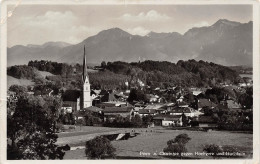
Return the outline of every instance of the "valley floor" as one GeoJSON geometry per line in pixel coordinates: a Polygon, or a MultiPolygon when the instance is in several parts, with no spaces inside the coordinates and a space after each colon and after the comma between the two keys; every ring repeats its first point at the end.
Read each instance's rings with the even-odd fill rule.
{"type": "MultiPolygon", "coordinates": [[[[178,130],[168,130],[161,127],[149,128],[151,129],[143,128],[134,129],[136,133],[140,133],[135,137],[127,139],[129,140],[124,140],[112,141],[112,145],[116,148],[116,153],[117,159],[169,159],[174,157],[172,156],[165,156],[163,157],[159,155],[167,145],[167,141],[174,138],[178,135],[184,133],[188,134],[191,139],[186,145],[189,154],[184,155],[183,158],[202,159],[212,158],[212,156],[200,155],[196,155],[195,152],[199,153],[203,153],[203,146],[207,144],[216,144],[222,146],[231,146],[237,148],[241,152],[245,153],[241,158],[252,158],[253,146],[253,135],[251,134],[235,132],[223,131],[212,131],[206,132],[200,131],[178,130]]],[[[74,130],[72,132],[60,133],[57,144],[62,145],[66,144],[70,145],[73,150],[67,151],[63,159],[87,159],[84,152],[84,146],[86,141],[100,135],[115,134],[130,132],[133,130],[130,128],[118,128],[96,127],[86,127],[78,127],[74,130]]],[[[233,156],[230,158],[237,158],[237,156],[233,156]]]]}

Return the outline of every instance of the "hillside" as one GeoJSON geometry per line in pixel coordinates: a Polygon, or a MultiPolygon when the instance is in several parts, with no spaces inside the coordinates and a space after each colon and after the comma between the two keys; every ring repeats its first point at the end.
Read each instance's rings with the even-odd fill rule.
{"type": "Polygon", "coordinates": [[[253,42],[252,37],[252,21],[244,24],[237,22],[221,19],[212,25],[207,27],[193,28],[189,30],[183,35],[175,32],[169,33],[158,33],[152,32],[144,36],[132,35],[118,28],[114,28],[102,31],[96,35],[89,37],[80,43],[75,45],[65,44],[56,44],[46,43],[41,46],[15,46],[7,49],[8,66],[18,64],[27,64],[29,60],[48,60],[66,63],[82,63],[83,50],[84,44],[86,47],[86,51],[89,64],[90,63],[101,63],[101,61],[115,61],[117,60],[129,62],[136,62],[139,58],[142,60],[151,60],[177,62],[179,60],[185,60],[192,59],[208,61],[223,65],[231,66],[240,65],[247,65],[252,66],[252,46],[253,42]],[[45,46],[50,44],[53,46],[45,46]]]}
{"type": "Polygon", "coordinates": [[[7,88],[8,88],[13,85],[18,85],[25,86],[34,85],[34,81],[33,83],[32,80],[25,79],[21,79],[15,78],[11,76],[7,76],[7,88]]]}

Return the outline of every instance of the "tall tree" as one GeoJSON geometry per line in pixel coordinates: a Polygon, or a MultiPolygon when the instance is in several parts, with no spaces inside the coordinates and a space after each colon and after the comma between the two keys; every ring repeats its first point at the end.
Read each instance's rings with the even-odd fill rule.
{"type": "Polygon", "coordinates": [[[65,153],[55,143],[57,140],[57,136],[55,133],[57,115],[57,111],[60,105],[58,101],[55,100],[55,98],[48,98],[46,99],[42,97],[28,96],[25,95],[18,98],[14,113],[12,115],[8,115],[7,120],[7,137],[12,143],[8,145],[8,149],[7,153],[8,159],[58,159],[62,159],[65,153]],[[16,151],[16,155],[12,154],[16,151]]]}

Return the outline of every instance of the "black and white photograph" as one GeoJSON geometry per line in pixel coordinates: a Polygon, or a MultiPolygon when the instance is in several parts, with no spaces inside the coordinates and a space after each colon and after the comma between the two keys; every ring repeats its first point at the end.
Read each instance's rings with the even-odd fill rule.
{"type": "Polygon", "coordinates": [[[259,39],[259,31],[255,33],[259,23],[255,1],[246,0],[241,3],[222,3],[204,1],[184,3],[166,3],[161,2],[140,3],[145,1],[109,1],[112,3],[98,3],[80,0],[58,2],[42,1],[8,0],[3,2],[1,20],[1,34],[5,33],[5,37],[1,38],[1,79],[1,88],[5,101],[1,123],[5,134],[1,134],[3,159],[10,160],[172,160],[189,160],[190,162],[208,160],[234,160],[255,163],[259,162],[259,140],[259,103],[256,98],[255,86],[259,91],[259,70],[255,63],[259,63],[259,50],[255,46],[259,39]]]}

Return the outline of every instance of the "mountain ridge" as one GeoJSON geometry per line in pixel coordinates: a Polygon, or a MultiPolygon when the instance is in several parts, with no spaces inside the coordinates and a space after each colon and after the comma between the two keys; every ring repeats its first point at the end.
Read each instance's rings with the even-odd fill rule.
{"type": "Polygon", "coordinates": [[[151,32],[144,36],[133,35],[119,28],[113,28],[101,31],[96,35],[88,37],[81,42],[73,45],[68,43],[63,46],[45,46],[54,44],[52,42],[48,42],[42,45],[41,50],[39,47],[15,46],[8,48],[8,65],[21,64],[27,64],[29,60],[40,59],[69,63],[82,63],[83,47],[86,46],[86,51],[89,63],[99,63],[102,61],[110,61],[121,60],[129,62],[136,61],[140,58],[143,60],[165,60],[173,62],[180,60],[196,59],[209,61],[225,65],[252,65],[252,21],[245,23],[230,21],[225,19],[221,19],[210,26],[192,28],[183,34],[183,35],[176,32],[164,33],[151,32]],[[18,57],[23,56],[23,60],[19,63],[14,60],[18,57]]]}

